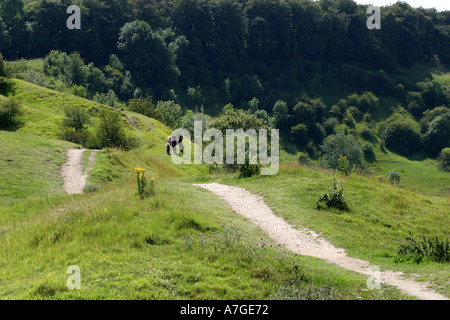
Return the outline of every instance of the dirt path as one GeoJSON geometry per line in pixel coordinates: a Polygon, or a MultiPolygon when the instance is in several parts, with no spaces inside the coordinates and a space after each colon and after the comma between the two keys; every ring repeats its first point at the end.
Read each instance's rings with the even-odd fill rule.
{"type": "MultiPolygon", "coordinates": [[[[269,207],[264,202],[262,198],[249,192],[246,189],[213,183],[193,185],[209,190],[227,202],[234,211],[248,219],[259,227],[278,243],[290,250],[298,254],[316,257],[337,265],[346,269],[354,271],[370,276],[374,276],[375,274],[372,268],[368,269],[370,263],[365,261],[347,256],[344,249],[336,247],[321,237],[315,232],[306,228],[300,229],[295,229],[287,223],[281,218],[275,215],[269,207]]],[[[380,278],[381,282],[398,287],[405,294],[424,300],[447,300],[449,299],[427,288],[428,283],[418,282],[404,278],[401,272],[395,272],[387,270],[380,273],[380,278]]]]}
{"type": "Polygon", "coordinates": [[[94,165],[95,161],[96,151],[92,152],[89,158],[88,165],[84,173],[83,170],[82,160],[83,158],[83,153],[88,149],[69,149],[67,152],[68,161],[61,167],[61,174],[64,181],[63,190],[69,194],[81,194],[86,184],[87,179],[90,171],[94,165]]]}

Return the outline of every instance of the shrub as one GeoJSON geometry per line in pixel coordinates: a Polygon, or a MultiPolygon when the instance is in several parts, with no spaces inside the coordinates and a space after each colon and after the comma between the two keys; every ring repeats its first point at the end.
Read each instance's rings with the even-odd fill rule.
{"type": "Polygon", "coordinates": [[[351,173],[351,166],[346,156],[342,156],[342,154],[338,159],[338,170],[347,176],[351,173]]]}
{"type": "Polygon", "coordinates": [[[441,115],[437,116],[431,121],[425,134],[423,138],[425,147],[431,154],[437,155],[443,148],[450,147],[450,111],[448,111],[441,115]]]}
{"type": "Polygon", "coordinates": [[[450,147],[448,147],[443,149],[442,149],[440,157],[438,159],[438,165],[441,170],[448,172],[450,172],[450,147]]]}
{"type": "Polygon", "coordinates": [[[397,185],[400,181],[400,175],[395,169],[389,173],[388,174],[389,181],[393,183],[397,183],[397,185]]]}
{"type": "Polygon", "coordinates": [[[338,160],[340,156],[345,156],[349,162],[351,166],[355,165],[357,167],[363,167],[362,158],[363,153],[359,141],[353,136],[347,136],[342,133],[337,134],[328,136],[324,141],[321,147],[323,157],[328,164],[330,168],[334,169],[338,169],[338,160]]]}
{"type": "Polygon", "coordinates": [[[344,198],[344,190],[341,182],[338,184],[334,178],[332,187],[326,193],[319,197],[319,199],[316,204],[317,209],[321,210],[322,209],[336,209],[342,211],[349,211],[349,208],[344,198]]]}
{"type": "Polygon", "coordinates": [[[117,147],[127,149],[131,149],[135,147],[138,142],[127,136],[121,120],[121,117],[119,112],[112,111],[104,109],[100,109],[98,116],[99,120],[97,128],[96,138],[97,138],[99,142],[101,147],[117,147]]]}
{"type": "Polygon", "coordinates": [[[182,112],[181,106],[172,101],[158,101],[156,108],[156,112],[159,116],[159,120],[169,127],[173,129],[178,128],[180,123],[182,112]]]}
{"type": "Polygon", "coordinates": [[[291,138],[299,144],[302,145],[306,144],[308,140],[308,129],[306,125],[304,124],[296,124],[298,125],[292,127],[291,130],[291,138]]]}
{"type": "Polygon", "coordinates": [[[360,132],[360,136],[365,140],[367,141],[374,142],[376,141],[376,138],[374,130],[367,128],[362,128],[360,132]]]}
{"type": "Polygon", "coordinates": [[[369,162],[375,162],[376,160],[376,158],[372,145],[366,143],[366,144],[363,145],[362,149],[365,160],[369,162]]]}
{"type": "Polygon", "coordinates": [[[386,146],[394,151],[399,153],[403,155],[409,155],[420,151],[422,146],[420,133],[419,126],[411,120],[403,118],[405,119],[398,119],[391,122],[385,125],[382,135],[383,139],[386,146]]]}
{"type": "Polygon", "coordinates": [[[444,240],[440,240],[437,236],[433,239],[430,239],[423,235],[421,240],[417,241],[411,238],[410,237],[406,238],[407,242],[398,246],[398,256],[397,261],[414,261],[415,263],[419,263],[424,260],[428,260],[437,262],[442,263],[446,263],[450,262],[450,244],[448,239],[444,240]]]}
{"type": "Polygon", "coordinates": [[[0,129],[5,130],[13,130],[17,128],[20,124],[18,117],[22,114],[22,109],[18,101],[14,99],[8,99],[0,102],[0,129]]]}
{"type": "Polygon", "coordinates": [[[130,99],[128,102],[128,107],[130,111],[136,112],[152,118],[159,118],[157,114],[155,105],[153,104],[152,99],[148,97],[144,98],[145,97],[140,97],[138,98],[130,99]]]}

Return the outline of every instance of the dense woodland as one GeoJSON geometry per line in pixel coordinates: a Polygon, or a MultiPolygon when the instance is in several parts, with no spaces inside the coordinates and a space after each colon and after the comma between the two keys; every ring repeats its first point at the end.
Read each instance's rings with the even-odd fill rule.
{"type": "Polygon", "coordinates": [[[284,137],[291,139],[311,156],[318,155],[320,145],[326,137],[336,133],[336,127],[342,123],[345,127],[344,134],[354,133],[357,122],[367,123],[359,133],[366,141],[373,142],[382,137],[384,144],[398,153],[411,154],[425,151],[435,156],[450,143],[449,89],[429,79],[409,87],[393,80],[397,70],[421,64],[431,65],[443,71],[450,63],[450,11],[438,12],[433,9],[413,8],[402,2],[381,8],[381,29],[367,29],[366,22],[368,18],[367,7],[350,0],[211,0],[2,0],[0,7],[0,51],[6,60],[44,58],[44,74],[34,74],[17,63],[11,73],[19,74],[24,71],[27,80],[55,89],[68,87],[73,93],[113,106],[127,105],[144,114],[156,117],[157,101],[173,101],[181,106],[191,120],[198,110],[216,116],[226,104],[245,109],[271,126],[280,128],[284,137]],[[81,7],[81,30],[70,30],[66,27],[67,7],[73,3],[81,7]],[[335,98],[335,103],[328,105],[321,98],[320,89],[340,89],[344,96],[335,98]],[[391,96],[401,103],[388,110],[379,110],[379,96],[391,96]],[[375,126],[373,120],[380,115],[384,116],[381,125],[375,126]]]}

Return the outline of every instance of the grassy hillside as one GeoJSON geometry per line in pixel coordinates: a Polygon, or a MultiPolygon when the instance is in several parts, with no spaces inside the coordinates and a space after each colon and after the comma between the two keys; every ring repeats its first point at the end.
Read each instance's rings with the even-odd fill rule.
{"type": "MultiPolygon", "coordinates": [[[[357,299],[409,299],[391,287],[383,286],[381,290],[367,291],[366,277],[334,266],[314,258],[293,255],[276,246],[264,233],[236,214],[215,196],[192,186],[192,182],[217,180],[229,184],[243,186],[256,193],[260,192],[276,213],[295,225],[303,225],[320,232],[334,243],[347,249],[352,256],[364,258],[382,267],[415,273],[437,285],[442,293],[449,295],[449,269],[436,263],[414,264],[394,263],[396,249],[406,236],[427,235],[448,236],[448,198],[423,195],[381,182],[377,178],[355,175],[343,179],[351,211],[343,214],[315,210],[314,203],[330,184],[333,176],[330,172],[299,166],[295,157],[283,152],[280,172],[277,176],[240,179],[231,174],[210,175],[204,165],[175,165],[165,153],[165,139],[172,131],[158,121],[127,111],[123,112],[129,132],[141,140],[140,148],[129,151],[109,149],[97,151],[97,161],[89,179],[93,192],[72,196],[61,193],[60,165],[64,162],[66,150],[77,145],[49,138],[57,136],[57,123],[62,116],[60,105],[68,101],[88,107],[105,107],[83,99],[41,88],[19,80],[14,80],[14,90],[7,94],[21,100],[26,110],[24,119],[37,111],[33,123],[27,123],[16,133],[0,131],[1,204],[0,219],[0,242],[8,244],[0,247],[0,298],[5,299],[357,299]],[[141,202],[137,196],[135,167],[147,168],[147,176],[155,178],[156,194],[141,202]],[[81,271],[81,290],[69,290],[66,285],[69,275],[65,272],[70,265],[78,265],[81,271]],[[27,97],[27,89],[34,98],[27,97]]],[[[195,148],[187,142],[185,148],[195,148]]]]}
{"type": "Polygon", "coordinates": [[[419,274],[421,279],[430,280],[438,286],[440,291],[448,296],[450,291],[450,274],[447,264],[427,262],[419,265],[412,263],[396,263],[398,246],[409,237],[419,240],[422,235],[431,238],[437,236],[443,240],[450,237],[448,209],[450,205],[450,199],[446,197],[429,196],[380,181],[376,176],[362,176],[355,173],[348,177],[336,175],[325,170],[316,170],[294,163],[284,164],[280,167],[280,174],[269,177],[257,177],[237,180],[226,177],[219,179],[224,183],[244,187],[253,192],[261,194],[274,212],[292,224],[308,227],[321,233],[334,244],[347,249],[348,253],[352,256],[364,259],[385,269],[401,270],[413,274],[419,274]],[[319,198],[332,184],[334,177],[343,182],[344,196],[350,208],[348,213],[324,211],[316,209],[316,203],[319,198]]]}
{"type": "Polygon", "coordinates": [[[7,201],[14,201],[37,195],[45,195],[60,192],[62,191],[62,177],[60,176],[59,169],[66,160],[66,150],[70,148],[77,148],[78,146],[68,142],[29,135],[21,133],[16,133],[0,131],[0,166],[1,170],[0,189],[0,203],[7,201]]]}

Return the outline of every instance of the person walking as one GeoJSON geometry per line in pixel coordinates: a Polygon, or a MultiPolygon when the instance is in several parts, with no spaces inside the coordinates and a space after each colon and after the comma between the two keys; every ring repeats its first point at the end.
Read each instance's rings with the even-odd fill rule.
{"type": "Polygon", "coordinates": [[[168,136],[166,146],[166,151],[169,156],[170,154],[170,149],[172,142],[172,136],[168,136]]]}
{"type": "Polygon", "coordinates": [[[171,140],[172,150],[175,155],[178,155],[177,151],[176,153],[177,138],[175,132],[173,132],[171,138],[171,140]]]}
{"type": "Polygon", "coordinates": [[[183,142],[183,138],[182,134],[179,134],[178,139],[179,150],[180,156],[183,156],[184,148],[184,147],[182,140],[183,142]]]}

